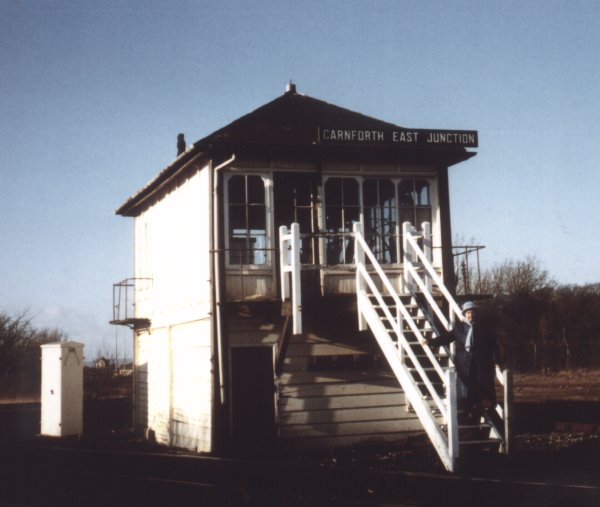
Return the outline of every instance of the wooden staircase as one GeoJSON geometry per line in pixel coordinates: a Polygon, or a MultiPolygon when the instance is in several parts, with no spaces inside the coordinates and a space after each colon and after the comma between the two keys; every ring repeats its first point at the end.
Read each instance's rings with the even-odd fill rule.
{"type": "MultiPolygon", "coordinates": [[[[440,334],[437,326],[443,326],[447,330],[451,329],[454,318],[463,318],[460,309],[435,271],[424,250],[419,245],[417,236],[409,224],[405,224],[403,238],[405,242],[405,293],[399,295],[381,268],[365,241],[359,224],[355,224],[356,287],[359,313],[359,329],[370,328],[405,393],[407,410],[415,411],[447,470],[455,471],[461,448],[476,446],[509,451],[509,439],[502,436],[509,433],[508,418],[501,419],[507,412],[507,406],[497,407],[498,415],[496,424],[489,415],[484,413],[479,421],[466,420],[465,414],[459,414],[456,397],[456,373],[452,359],[451,351],[444,347],[431,348],[426,340],[440,334]],[[440,296],[444,298],[450,310],[450,316],[446,318],[439,303],[440,296]],[[498,420],[505,427],[499,428],[498,420]]],[[[429,238],[420,238],[426,245],[429,238]]],[[[509,376],[505,371],[504,378],[508,380],[509,376]]],[[[505,394],[505,401],[511,396],[505,394]]]]}

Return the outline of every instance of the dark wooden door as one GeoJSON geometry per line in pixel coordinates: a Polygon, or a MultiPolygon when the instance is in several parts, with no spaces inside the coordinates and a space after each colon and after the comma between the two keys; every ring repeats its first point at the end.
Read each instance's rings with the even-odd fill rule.
{"type": "Polygon", "coordinates": [[[249,347],[235,347],[231,349],[231,363],[232,397],[231,401],[232,415],[232,442],[235,452],[244,455],[259,455],[268,454],[275,449],[275,408],[274,385],[273,348],[268,346],[251,346],[249,347]]]}

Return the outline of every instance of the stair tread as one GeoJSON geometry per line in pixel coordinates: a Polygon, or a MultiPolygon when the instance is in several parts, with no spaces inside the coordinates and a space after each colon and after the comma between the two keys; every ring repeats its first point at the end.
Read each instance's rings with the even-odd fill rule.
{"type": "Polygon", "coordinates": [[[485,439],[463,440],[459,440],[459,445],[477,445],[494,444],[501,443],[504,441],[500,438],[487,438],[489,439],[485,439]]]}
{"type": "Polygon", "coordinates": [[[462,429],[488,429],[492,426],[488,423],[479,423],[477,424],[459,424],[458,426],[459,430],[462,429]]]}

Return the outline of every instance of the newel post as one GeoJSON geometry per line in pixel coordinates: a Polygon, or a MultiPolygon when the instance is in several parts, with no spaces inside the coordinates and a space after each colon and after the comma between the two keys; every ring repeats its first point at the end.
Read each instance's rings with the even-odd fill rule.
{"type": "MultiPolygon", "coordinates": [[[[423,252],[425,256],[429,263],[433,265],[432,245],[431,232],[431,224],[428,222],[422,222],[423,240],[423,252]]],[[[431,293],[432,289],[432,279],[426,270],[424,274],[426,286],[429,293],[431,293]]]]}
{"type": "Polygon", "coordinates": [[[290,229],[282,225],[279,230],[280,262],[281,294],[282,302],[291,299],[291,314],[293,318],[293,334],[302,334],[302,315],[300,261],[300,251],[301,247],[299,229],[299,223],[293,223],[290,229]]]}
{"type": "Polygon", "coordinates": [[[410,294],[414,293],[414,284],[413,279],[408,269],[412,266],[413,259],[412,246],[408,239],[409,235],[412,235],[413,228],[410,222],[407,221],[402,224],[402,235],[403,257],[404,294],[410,294]]]}
{"type": "Polygon", "coordinates": [[[513,374],[511,370],[505,369],[503,372],[504,404],[503,408],[504,422],[504,442],[502,451],[506,454],[510,453],[512,445],[512,434],[511,430],[513,413],[513,374]]]}
{"type": "Polygon", "coordinates": [[[283,225],[279,227],[279,248],[280,254],[279,258],[280,270],[280,275],[281,297],[284,302],[290,296],[289,279],[287,272],[287,267],[289,264],[289,253],[286,246],[288,231],[287,226],[283,225]]]}
{"type": "Polygon", "coordinates": [[[452,367],[447,369],[446,374],[446,400],[447,406],[446,421],[447,427],[448,455],[452,466],[453,472],[456,465],[456,461],[459,455],[458,426],[457,394],[456,381],[457,377],[456,370],[452,367]]]}
{"type": "Polygon", "coordinates": [[[301,266],[300,259],[300,253],[301,245],[299,228],[299,224],[295,222],[291,225],[290,237],[291,249],[291,278],[292,300],[293,334],[302,334],[302,307],[300,270],[301,266]]]}
{"type": "Polygon", "coordinates": [[[360,240],[362,239],[363,229],[361,222],[354,222],[353,226],[354,240],[355,266],[355,280],[357,299],[358,327],[360,331],[365,331],[367,328],[367,324],[363,315],[362,303],[361,302],[362,298],[357,296],[365,293],[365,283],[361,269],[366,269],[365,264],[365,253],[360,240]]]}

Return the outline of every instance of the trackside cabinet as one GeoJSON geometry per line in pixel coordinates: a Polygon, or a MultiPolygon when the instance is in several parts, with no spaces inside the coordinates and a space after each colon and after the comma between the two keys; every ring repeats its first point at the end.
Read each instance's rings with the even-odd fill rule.
{"type": "Polygon", "coordinates": [[[62,437],[64,436],[81,435],[83,427],[83,344],[76,342],[56,342],[42,345],[41,416],[41,435],[62,437]]]}

